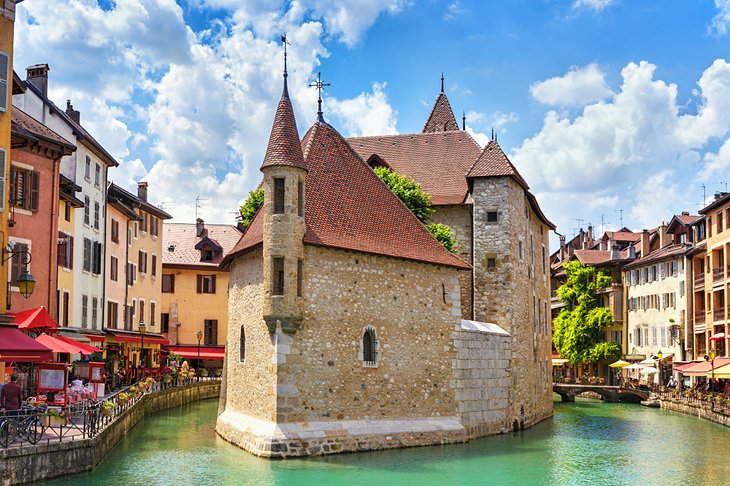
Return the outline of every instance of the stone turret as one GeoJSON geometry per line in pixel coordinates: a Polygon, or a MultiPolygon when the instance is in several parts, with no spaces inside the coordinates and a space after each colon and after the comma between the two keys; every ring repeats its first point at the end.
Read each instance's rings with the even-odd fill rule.
{"type": "Polygon", "coordinates": [[[304,205],[305,180],[307,172],[291,102],[289,97],[285,72],[283,92],[277,108],[266,153],[261,168],[264,177],[263,232],[263,316],[271,333],[275,333],[278,325],[284,333],[294,334],[302,319],[302,273],[304,257],[303,237],[305,232],[304,205]]]}

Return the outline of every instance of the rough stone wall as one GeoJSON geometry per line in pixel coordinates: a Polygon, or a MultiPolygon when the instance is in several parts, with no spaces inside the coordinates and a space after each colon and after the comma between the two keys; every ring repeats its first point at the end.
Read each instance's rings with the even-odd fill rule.
{"type": "MultiPolygon", "coordinates": [[[[454,230],[458,245],[458,254],[461,259],[470,264],[472,263],[472,220],[471,205],[465,205],[445,206],[435,206],[435,212],[432,218],[432,222],[444,224],[449,226],[454,230]]],[[[462,318],[467,319],[473,319],[472,304],[472,277],[470,272],[461,272],[459,278],[461,286],[461,304],[462,318]]]]}
{"type": "Polygon", "coordinates": [[[271,336],[263,319],[262,249],[258,248],[236,259],[230,268],[229,301],[229,322],[226,351],[226,365],[227,386],[226,409],[267,420],[276,420],[275,394],[276,372],[271,336]],[[245,334],[245,358],[241,360],[241,331],[243,327],[245,334]]]}
{"type": "Polygon", "coordinates": [[[509,394],[511,384],[509,370],[511,340],[510,336],[460,329],[454,331],[453,340],[457,355],[452,365],[453,371],[453,385],[462,423],[466,429],[470,438],[506,432],[511,429],[509,414],[509,394]]]}
{"type": "Polygon", "coordinates": [[[190,402],[217,397],[220,389],[220,381],[209,381],[166,390],[145,396],[107,427],[93,438],[72,440],[61,442],[56,441],[18,448],[0,449],[0,482],[4,486],[34,482],[70,474],[74,474],[93,469],[136,424],[147,415],[190,402]]]}
{"type": "Polygon", "coordinates": [[[475,178],[473,187],[474,269],[474,312],[476,320],[495,323],[511,333],[510,377],[512,382],[510,397],[512,426],[525,427],[538,422],[552,415],[552,394],[550,380],[551,329],[549,312],[549,274],[547,266],[549,228],[538,219],[529,204],[523,188],[510,177],[475,178]],[[498,212],[497,223],[487,222],[487,212],[498,212]]]}
{"type": "Polygon", "coordinates": [[[455,414],[456,402],[450,382],[450,367],[455,355],[450,336],[461,314],[456,269],[378,256],[310,246],[306,246],[304,292],[306,303],[302,327],[279,350],[279,367],[277,391],[280,397],[279,420],[283,422],[436,417],[455,414]],[[376,366],[365,366],[359,357],[363,333],[366,326],[375,328],[379,358],[376,366]]]}

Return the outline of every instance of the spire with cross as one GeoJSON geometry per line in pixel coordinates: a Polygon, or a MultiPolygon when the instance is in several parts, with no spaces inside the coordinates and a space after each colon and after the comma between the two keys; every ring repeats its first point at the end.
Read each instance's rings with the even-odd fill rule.
{"type": "Polygon", "coordinates": [[[318,72],[318,76],[316,81],[308,86],[316,88],[318,92],[318,111],[317,113],[318,117],[318,121],[324,123],[322,108],[322,100],[321,93],[324,87],[332,85],[329,83],[323,83],[321,79],[321,72],[318,72]]]}
{"type": "Polygon", "coordinates": [[[444,93],[444,76],[442,71],[441,78],[441,93],[444,93]]]}

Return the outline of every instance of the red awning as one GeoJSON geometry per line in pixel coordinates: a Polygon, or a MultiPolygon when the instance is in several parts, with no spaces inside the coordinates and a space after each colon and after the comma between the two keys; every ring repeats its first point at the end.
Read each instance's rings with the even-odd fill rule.
{"type": "Polygon", "coordinates": [[[699,363],[698,361],[694,361],[692,362],[687,363],[675,364],[673,367],[673,371],[680,372],[684,373],[683,372],[690,367],[691,367],[699,363]]]}
{"type": "Polygon", "coordinates": [[[710,337],[710,340],[720,340],[725,339],[725,334],[721,332],[715,334],[710,337]]]}
{"type": "Polygon", "coordinates": [[[57,336],[52,336],[45,334],[41,334],[35,340],[50,349],[54,352],[58,353],[81,354],[92,354],[87,350],[83,349],[73,342],[70,343],[63,340],[57,336]]]}
{"type": "Polygon", "coordinates": [[[19,329],[56,329],[58,326],[44,307],[42,306],[36,308],[12,314],[14,317],[19,329]]]}
{"type": "Polygon", "coordinates": [[[105,338],[104,335],[86,334],[83,335],[91,340],[91,341],[103,343],[105,338]]]}
{"type": "Polygon", "coordinates": [[[97,348],[70,338],[63,336],[59,335],[54,337],[75,346],[83,350],[84,350],[84,354],[90,354],[101,351],[101,349],[97,348]]]}
{"type": "MultiPolygon", "coordinates": [[[[117,342],[128,342],[141,343],[142,339],[141,334],[137,332],[111,330],[107,330],[108,334],[112,335],[117,342]]],[[[169,341],[164,336],[158,335],[145,334],[144,339],[145,344],[155,344],[166,345],[169,341]]]]}
{"type": "MultiPolygon", "coordinates": [[[[700,361],[702,362],[695,363],[691,366],[684,369],[681,373],[685,376],[700,376],[705,377],[707,373],[712,370],[712,361],[700,361]]],[[[715,358],[714,363],[715,369],[730,363],[730,358],[715,358]]]]}
{"type": "MultiPolygon", "coordinates": [[[[166,350],[187,359],[198,359],[198,350],[197,346],[165,346],[166,350]]],[[[200,347],[200,359],[215,360],[224,360],[225,347],[217,347],[213,348],[205,347],[200,347]]]]}
{"type": "Polygon", "coordinates": [[[34,339],[18,330],[13,326],[0,326],[0,361],[5,362],[10,362],[14,361],[23,362],[39,362],[52,361],[52,354],[50,349],[42,344],[35,341],[34,339]]]}

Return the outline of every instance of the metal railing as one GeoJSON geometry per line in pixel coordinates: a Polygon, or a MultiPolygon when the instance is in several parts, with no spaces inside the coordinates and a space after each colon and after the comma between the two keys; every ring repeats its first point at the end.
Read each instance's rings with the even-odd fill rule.
{"type": "Polygon", "coordinates": [[[700,287],[704,286],[705,281],[705,277],[704,273],[699,273],[695,275],[694,282],[695,287],[700,287]]]}
{"type": "Polygon", "coordinates": [[[157,381],[147,378],[98,400],[86,399],[64,406],[57,406],[42,404],[25,406],[20,410],[0,413],[0,448],[21,447],[59,442],[87,439],[95,436],[131,408],[146,394],[152,394],[168,389],[190,385],[202,381],[220,381],[221,377],[209,376],[205,377],[192,375],[183,379],[163,376],[157,381]]]}
{"type": "Polygon", "coordinates": [[[661,387],[657,393],[661,399],[666,401],[680,404],[700,409],[703,409],[730,416],[730,398],[725,397],[723,393],[717,393],[696,389],[687,389],[681,390],[661,387]]]}
{"type": "Polygon", "coordinates": [[[724,275],[725,275],[723,267],[717,267],[719,268],[714,268],[712,273],[713,275],[713,282],[719,281],[724,279],[724,275]]]}

